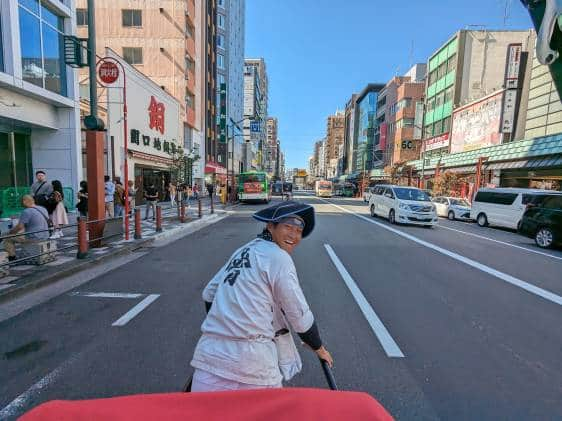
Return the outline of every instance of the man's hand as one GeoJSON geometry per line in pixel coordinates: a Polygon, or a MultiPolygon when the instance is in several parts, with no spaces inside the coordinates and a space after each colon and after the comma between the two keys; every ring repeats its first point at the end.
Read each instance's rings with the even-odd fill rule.
{"type": "Polygon", "coordinates": [[[319,358],[327,362],[331,369],[333,366],[333,359],[331,355],[324,347],[325,346],[321,346],[318,350],[315,351],[319,358]]]}

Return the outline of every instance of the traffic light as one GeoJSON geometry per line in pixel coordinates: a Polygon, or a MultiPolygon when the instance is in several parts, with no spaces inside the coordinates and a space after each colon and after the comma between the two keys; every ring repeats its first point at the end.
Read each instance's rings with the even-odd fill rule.
{"type": "Polygon", "coordinates": [[[537,40],[536,53],[538,61],[542,64],[548,65],[556,87],[561,98],[562,98],[562,1],[558,0],[520,0],[528,10],[537,33],[537,40]]]}

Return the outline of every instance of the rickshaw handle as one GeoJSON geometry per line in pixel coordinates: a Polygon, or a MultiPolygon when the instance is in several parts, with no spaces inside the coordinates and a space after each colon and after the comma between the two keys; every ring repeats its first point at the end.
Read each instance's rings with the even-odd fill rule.
{"type": "Polygon", "coordinates": [[[335,378],[331,369],[326,361],[322,359],[320,359],[321,365],[328,384],[331,390],[339,390],[336,383],[335,378]]]}

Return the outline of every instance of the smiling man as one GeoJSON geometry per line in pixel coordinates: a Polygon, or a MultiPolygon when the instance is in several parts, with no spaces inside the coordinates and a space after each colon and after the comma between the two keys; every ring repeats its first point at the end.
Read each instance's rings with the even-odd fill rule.
{"type": "Polygon", "coordinates": [[[208,314],[201,327],[202,335],[196,347],[191,365],[195,368],[191,391],[213,391],[281,387],[283,379],[287,380],[300,370],[300,359],[294,345],[287,356],[286,340],[292,343],[292,338],[286,328],[291,327],[314,352],[331,366],[333,362],[331,355],[323,346],[314,318],[301,289],[291,255],[301,240],[311,233],[314,227],[314,210],[312,206],[296,202],[284,202],[255,213],[254,218],[267,224],[262,233],[255,239],[238,249],[204,289],[203,296],[208,314]],[[279,340],[280,335],[284,337],[284,341],[279,340]]]}

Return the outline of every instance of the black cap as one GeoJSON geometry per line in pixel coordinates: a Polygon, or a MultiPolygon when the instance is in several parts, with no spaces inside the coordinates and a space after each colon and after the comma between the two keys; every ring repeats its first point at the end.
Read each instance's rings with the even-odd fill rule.
{"type": "Polygon", "coordinates": [[[310,205],[295,201],[285,201],[275,205],[261,210],[255,213],[253,217],[258,220],[264,222],[278,222],[282,219],[289,216],[298,216],[304,221],[305,225],[302,235],[303,239],[311,233],[314,228],[315,222],[315,217],[314,208],[310,205]]]}

